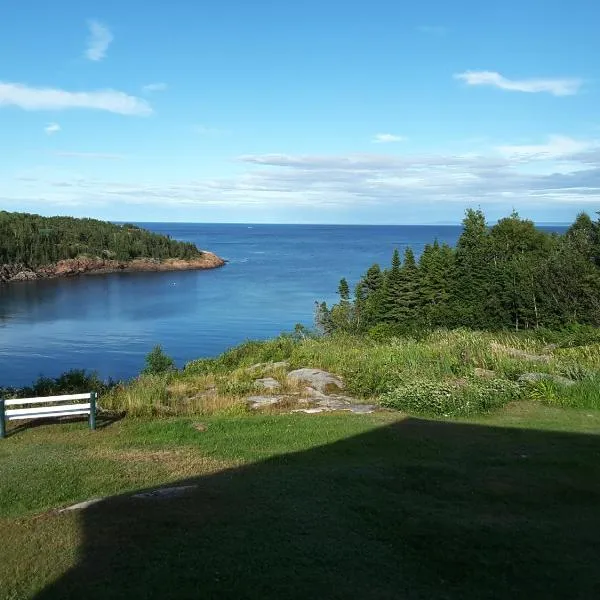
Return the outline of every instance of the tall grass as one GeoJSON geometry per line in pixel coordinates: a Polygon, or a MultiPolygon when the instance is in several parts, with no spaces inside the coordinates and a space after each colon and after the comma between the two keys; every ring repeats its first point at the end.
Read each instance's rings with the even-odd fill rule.
{"type": "MultiPolygon", "coordinates": [[[[313,337],[301,339],[286,334],[264,342],[248,341],[215,358],[192,361],[180,372],[159,376],[143,376],[127,385],[119,387],[107,395],[104,401],[108,407],[121,409],[136,414],[212,414],[216,412],[244,410],[246,396],[259,392],[253,383],[257,377],[273,376],[281,382],[283,392],[289,391],[285,380],[286,368],[274,368],[270,364],[285,361],[287,369],[306,367],[326,369],[343,377],[349,394],[362,399],[375,399],[399,389],[413,389],[417,382],[453,387],[457,380],[477,381],[477,369],[485,369],[487,376],[495,380],[514,382],[524,373],[537,372],[565,376],[578,382],[573,387],[549,386],[546,381],[537,386],[522,386],[523,395],[548,404],[600,408],[597,384],[600,380],[600,345],[559,347],[549,345],[546,339],[538,335],[519,335],[512,333],[494,333],[463,330],[438,330],[419,339],[408,337],[379,340],[345,334],[321,338],[313,337]]],[[[477,386],[477,406],[494,407],[498,402],[486,402],[481,391],[485,386],[477,386]]],[[[511,386],[511,393],[499,395],[506,399],[516,397],[511,386]]]]}

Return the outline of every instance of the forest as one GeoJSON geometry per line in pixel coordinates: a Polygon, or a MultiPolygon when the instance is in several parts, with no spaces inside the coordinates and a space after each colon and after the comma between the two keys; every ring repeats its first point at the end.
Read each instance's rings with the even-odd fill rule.
{"type": "Polygon", "coordinates": [[[120,261],[128,261],[139,258],[165,259],[169,258],[190,259],[199,257],[202,253],[194,244],[176,241],[167,236],[156,234],[131,224],[118,225],[103,221],[88,218],[58,217],[44,217],[33,214],[0,211],[0,264],[23,264],[32,269],[62,260],[84,257],[110,259],[120,261]]]}
{"type": "Polygon", "coordinates": [[[326,334],[338,331],[390,334],[458,327],[494,330],[510,328],[517,331],[543,328],[556,329],[575,324],[600,326],[600,220],[594,221],[585,213],[580,214],[564,234],[548,233],[514,213],[489,227],[481,210],[466,211],[461,235],[455,248],[436,242],[426,245],[418,260],[410,247],[404,248],[403,257],[397,249],[393,253],[390,268],[383,269],[377,264],[372,265],[356,284],[353,295],[346,279],[341,280],[338,288],[339,302],[330,308],[324,303],[317,304],[316,323],[326,334]]]}

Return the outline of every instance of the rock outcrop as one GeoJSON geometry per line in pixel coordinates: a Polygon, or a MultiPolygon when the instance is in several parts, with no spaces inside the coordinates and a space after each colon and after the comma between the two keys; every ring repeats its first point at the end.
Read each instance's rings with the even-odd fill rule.
{"type": "Polygon", "coordinates": [[[149,272],[195,270],[218,268],[225,265],[225,261],[213,253],[204,251],[201,256],[189,260],[177,259],[168,259],[162,260],[147,258],[141,258],[130,261],[120,261],[98,258],[79,258],[62,260],[56,263],[32,269],[23,264],[10,264],[0,265],[0,283],[62,277],[70,277],[85,274],[97,274],[117,272],[149,272]]]}
{"type": "Polygon", "coordinates": [[[344,383],[340,377],[324,370],[307,368],[302,368],[290,372],[287,376],[288,383],[293,384],[303,384],[323,394],[327,394],[339,392],[345,388],[344,383]]]}
{"type": "Polygon", "coordinates": [[[521,383],[535,383],[539,381],[550,381],[555,384],[567,387],[575,385],[576,381],[562,376],[548,373],[537,372],[523,373],[517,380],[521,383]]]}

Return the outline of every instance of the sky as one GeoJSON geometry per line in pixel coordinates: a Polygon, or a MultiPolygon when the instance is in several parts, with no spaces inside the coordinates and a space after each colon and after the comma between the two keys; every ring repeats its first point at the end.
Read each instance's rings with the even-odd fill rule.
{"type": "Polygon", "coordinates": [[[216,2],[126,0],[7,0],[0,25],[0,208],[51,215],[66,214],[116,220],[210,222],[393,224],[460,222],[466,207],[482,208],[491,222],[514,211],[538,222],[568,222],[583,210],[591,214],[600,210],[600,41],[597,31],[600,7],[598,0],[506,0],[499,2],[428,0],[408,3],[395,0],[220,0],[216,2]]]}

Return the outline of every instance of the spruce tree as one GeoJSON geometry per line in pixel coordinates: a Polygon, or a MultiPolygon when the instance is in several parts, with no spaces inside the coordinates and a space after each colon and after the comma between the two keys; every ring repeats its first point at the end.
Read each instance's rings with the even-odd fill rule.
{"type": "Polygon", "coordinates": [[[402,266],[398,249],[395,249],[392,256],[391,267],[385,274],[382,295],[382,317],[383,321],[393,324],[399,324],[398,303],[402,288],[402,266]]]}
{"type": "Polygon", "coordinates": [[[463,224],[463,231],[458,241],[456,249],[456,261],[455,280],[453,288],[454,305],[453,311],[457,325],[477,328],[484,328],[490,326],[486,313],[486,306],[489,302],[492,277],[492,261],[489,234],[484,215],[481,210],[467,209],[463,224]]]}

